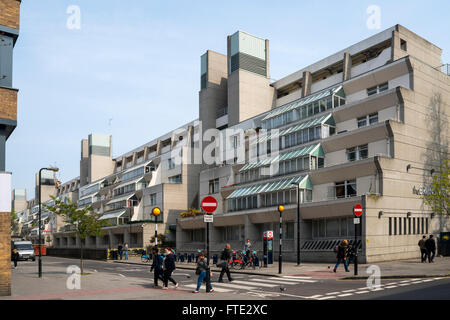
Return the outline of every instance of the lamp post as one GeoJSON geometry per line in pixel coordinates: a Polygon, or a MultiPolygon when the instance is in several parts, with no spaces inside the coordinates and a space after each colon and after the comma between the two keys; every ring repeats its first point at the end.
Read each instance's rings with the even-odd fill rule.
{"type": "Polygon", "coordinates": [[[282,213],[284,210],[284,206],[282,205],[278,205],[278,209],[280,216],[280,223],[279,242],[279,274],[283,273],[282,272],[282,213]]]}
{"type": "Polygon", "coordinates": [[[38,264],[38,272],[39,278],[42,278],[42,270],[41,249],[41,241],[42,243],[41,236],[41,174],[42,170],[52,171],[56,173],[60,170],[57,168],[41,168],[39,171],[39,175],[38,179],[39,179],[38,185],[39,189],[39,212],[38,231],[38,235],[39,233],[38,240],[39,242],[38,247],[39,251],[38,264]]]}
{"type": "Polygon", "coordinates": [[[157,239],[157,218],[161,213],[161,209],[158,207],[156,207],[152,209],[152,213],[155,217],[155,246],[156,248],[158,244],[157,239]]]}
{"type": "Polygon", "coordinates": [[[297,188],[297,266],[301,265],[300,264],[300,184],[295,183],[291,183],[291,184],[296,186],[297,188]]]}

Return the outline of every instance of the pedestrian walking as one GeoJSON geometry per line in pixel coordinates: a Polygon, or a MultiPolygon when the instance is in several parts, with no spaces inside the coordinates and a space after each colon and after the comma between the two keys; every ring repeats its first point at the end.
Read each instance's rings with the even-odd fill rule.
{"type": "Polygon", "coordinates": [[[172,273],[175,269],[176,268],[175,263],[175,256],[171,248],[166,247],[165,250],[165,257],[163,261],[163,279],[164,285],[162,289],[167,290],[168,288],[168,282],[169,280],[174,284],[176,289],[178,287],[178,283],[172,278],[172,273]]]}
{"type": "Polygon", "coordinates": [[[350,244],[348,245],[347,256],[347,262],[349,266],[353,261],[355,257],[355,251],[353,247],[354,246],[350,244]]]}
{"type": "Polygon", "coordinates": [[[419,240],[418,245],[420,249],[421,255],[421,261],[422,263],[426,262],[427,256],[427,249],[425,245],[426,241],[426,237],[425,234],[421,240],[419,240]]]}
{"type": "Polygon", "coordinates": [[[226,272],[229,283],[230,282],[234,281],[233,280],[230,273],[229,266],[229,262],[232,258],[231,248],[230,244],[226,244],[226,245],[223,251],[222,251],[220,259],[221,261],[217,266],[222,268],[221,271],[218,282],[223,282],[223,276],[226,272]]]}
{"type": "Polygon", "coordinates": [[[154,288],[159,287],[158,284],[158,280],[160,280],[164,283],[163,272],[163,259],[161,255],[159,255],[157,247],[153,247],[152,250],[153,257],[153,261],[151,267],[150,272],[154,271],[154,288]]]}
{"type": "Polygon", "coordinates": [[[15,247],[12,251],[12,260],[14,264],[14,268],[18,267],[17,266],[17,264],[19,257],[19,253],[17,249],[15,247]]]}
{"type": "Polygon", "coordinates": [[[125,260],[128,260],[128,256],[129,252],[127,251],[129,251],[128,244],[126,243],[124,243],[123,250],[125,258],[125,260]]]}
{"type": "Polygon", "coordinates": [[[122,244],[119,242],[118,245],[118,254],[120,258],[120,260],[122,260],[123,248],[122,244]]]}
{"type": "MultiPolygon", "coordinates": [[[[197,284],[196,290],[192,291],[194,293],[199,293],[202,283],[206,277],[207,275],[208,268],[207,264],[205,260],[205,253],[200,251],[197,262],[196,275],[198,275],[197,284]]],[[[210,292],[214,292],[210,281],[209,287],[210,291],[210,292]]],[[[210,276],[212,276],[211,273],[210,276]]]]}
{"type": "Polygon", "coordinates": [[[244,244],[245,258],[245,262],[246,264],[248,260],[250,257],[250,252],[252,245],[249,238],[248,240],[247,238],[247,242],[244,244]]]}
{"type": "Polygon", "coordinates": [[[347,272],[349,272],[348,265],[347,256],[348,244],[348,240],[343,240],[337,248],[337,262],[333,270],[335,272],[342,261],[343,261],[346,273],[347,272]]]}
{"type": "Polygon", "coordinates": [[[432,234],[431,234],[427,240],[426,239],[425,246],[427,251],[428,261],[428,262],[433,264],[436,251],[436,244],[432,234]]]}

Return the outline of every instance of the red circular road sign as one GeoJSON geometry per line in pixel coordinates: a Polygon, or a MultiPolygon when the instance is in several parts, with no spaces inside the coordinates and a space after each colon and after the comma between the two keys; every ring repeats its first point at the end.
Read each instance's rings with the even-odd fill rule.
{"type": "Polygon", "coordinates": [[[210,196],[208,196],[204,198],[201,203],[201,206],[204,211],[208,213],[213,213],[217,208],[217,201],[214,197],[210,196]]]}
{"type": "Polygon", "coordinates": [[[355,216],[360,217],[362,215],[363,211],[362,205],[360,204],[356,204],[353,209],[355,216]]]}

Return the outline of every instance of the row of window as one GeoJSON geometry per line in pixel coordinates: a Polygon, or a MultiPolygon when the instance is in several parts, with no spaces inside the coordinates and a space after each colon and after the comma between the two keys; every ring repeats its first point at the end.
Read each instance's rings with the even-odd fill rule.
{"type": "Polygon", "coordinates": [[[378,113],[375,113],[361,117],[357,119],[358,127],[359,128],[374,124],[374,123],[378,123],[378,113]]]}
{"type": "Polygon", "coordinates": [[[346,150],[347,160],[351,162],[368,158],[368,144],[364,144],[366,145],[357,146],[357,147],[350,148],[346,150]]]}
{"type": "Polygon", "coordinates": [[[85,189],[81,191],[80,192],[80,197],[83,197],[90,194],[95,192],[99,190],[99,185],[98,183],[85,189]]]}
{"type": "Polygon", "coordinates": [[[346,237],[354,237],[354,229],[353,218],[349,217],[343,218],[328,218],[313,220],[312,225],[312,234],[313,238],[323,238],[346,237]]]}
{"type": "Polygon", "coordinates": [[[389,90],[388,89],[388,82],[386,82],[381,84],[367,89],[367,93],[369,97],[370,96],[381,92],[389,90]]]}
{"type": "MultiPolygon", "coordinates": [[[[260,207],[267,207],[276,206],[280,204],[291,204],[297,202],[297,190],[293,189],[263,194],[260,195],[261,202],[260,207]]],[[[258,200],[257,195],[253,195],[245,197],[230,199],[228,201],[228,211],[232,212],[237,211],[253,209],[258,208],[258,200]]],[[[305,189],[300,190],[300,202],[312,202],[312,190],[305,189]]]]}
{"type": "Polygon", "coordinates": [[[397,235],[428,234],[429,226],[429,218],[410,217],[406,218],[398,217],[389,217],[389,235],[397,235]]]}
{"type": "Polygon", "coordinates": [[[324,138],[326,138],[335,133],[335,128],[330,126],[322,125],[324,126],[319,126],[298,131],[291,134],[280,137],[279,145],[281,146],[281,149],[285,149],[294,146],[306,143],[324,138]]]}
{"type": "Polygon", "coordinates": [[[181,175],[177,175],[175,176],[169,177],[169,183],[176,184],[181,184],[182,182],[182,175],[180,174],[181,175]]]}
{"type": "Polygon", "coordinates": [[[209,194],[214,194],[219,192],[219,179],[209,180],[209,194]]]}
{"type": "Polygon", "coordinates": [[[121,181],[123,182],[136,178],[140,176],[143,176],[145,172],[145,168],[144,167],[140,167],[124,174],[123,175],[121,181]]]}
{"type": "Polygon", "coordinates": [[[136,190],[136,183],[131,183],[133,184],[130,184],[114,189],[114,197],[120,195],[128,193],[136,190]]]}
{"type": "Polygon", "coordinates": [[[335,95],[334,97],[328,97],[311,103],[303,106],[269,119],[263,122],[263,128],[268,129],[277,128],[285,125],[295,121],[299,121],[313,116],[322,112],[336,108],[340,106],[345,105],[345,99],[341,97],[335,95]]]}
{"type": "Polygon", "coordinates": [[[78,206],[81,207],[92,203],[92,198],[90,197],[82,200],[80,200],[78,202],[78,206]]]}

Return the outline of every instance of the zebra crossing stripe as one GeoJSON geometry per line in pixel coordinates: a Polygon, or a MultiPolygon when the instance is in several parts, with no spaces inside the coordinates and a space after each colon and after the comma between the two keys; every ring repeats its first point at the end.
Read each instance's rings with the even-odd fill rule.
{"type": "Polygon", "coordinates": [[[279,279],[277,280],[287,281],[302,282],[313,283],[318,282],[317,280],[313,280],[299,279],[286,279],[278,277],[270,277],[268,278],[272,280],[276,280],[279,279]]]}
{"type": "Polygon", "coordinates": [[[213,287],[221,287],[237,289],[252,290],[256,290],[257,288],[250,286],[244,285],[246,286],[241,285],[237,285],[232,283],[213,283],[213,287]]]}
{"type": "Polygon", "coordinates": [[[362,294],[370,292],[371,291],[365,290],[363,291],[358,291],[354,293],[356,294],[362,294]]]}
{"type": "Polygon", "coordinates": [[[301,276],[284,276],[281,278],[296,279],[310,279],[313,277],[301,276]]]}
{"type": "MultiPolygon", "coordinates": [[[[259,283],[252,282],[252,285],[255,285],[263,287],[275,287],[278,285],[276,284],[259,283]]],[[[236,283],[241,284],[247,284],[250,282],[245,281],[233,280],[232,284],[236,283]]]]}
{"type": "MultiPolygon", "coordinates": [[[[233,290],[221,288],[218,288],[214,286],[213,288],[215,292],[219,292],[226,293],[233,292],[233,290]]],[[[190,285],[185,285],[181,286],[184,288],[185,287],[189,289],[189,290],[196,289],[197,285],[195,284],[188,284],[190,285]]],[[[202,286],[200,290],[204,289],[206,289],[202,286]]]]}
{"type": "Polygon", "coordinates": [[[280,280],[262,279],[252,279],[253,282],[251,283],[255,283],[256,286],[256,282],[269,283],[275,283],[281,285],[295,285],[299,283],[294,282],[290,282],[286,280],[280,280]]]}

